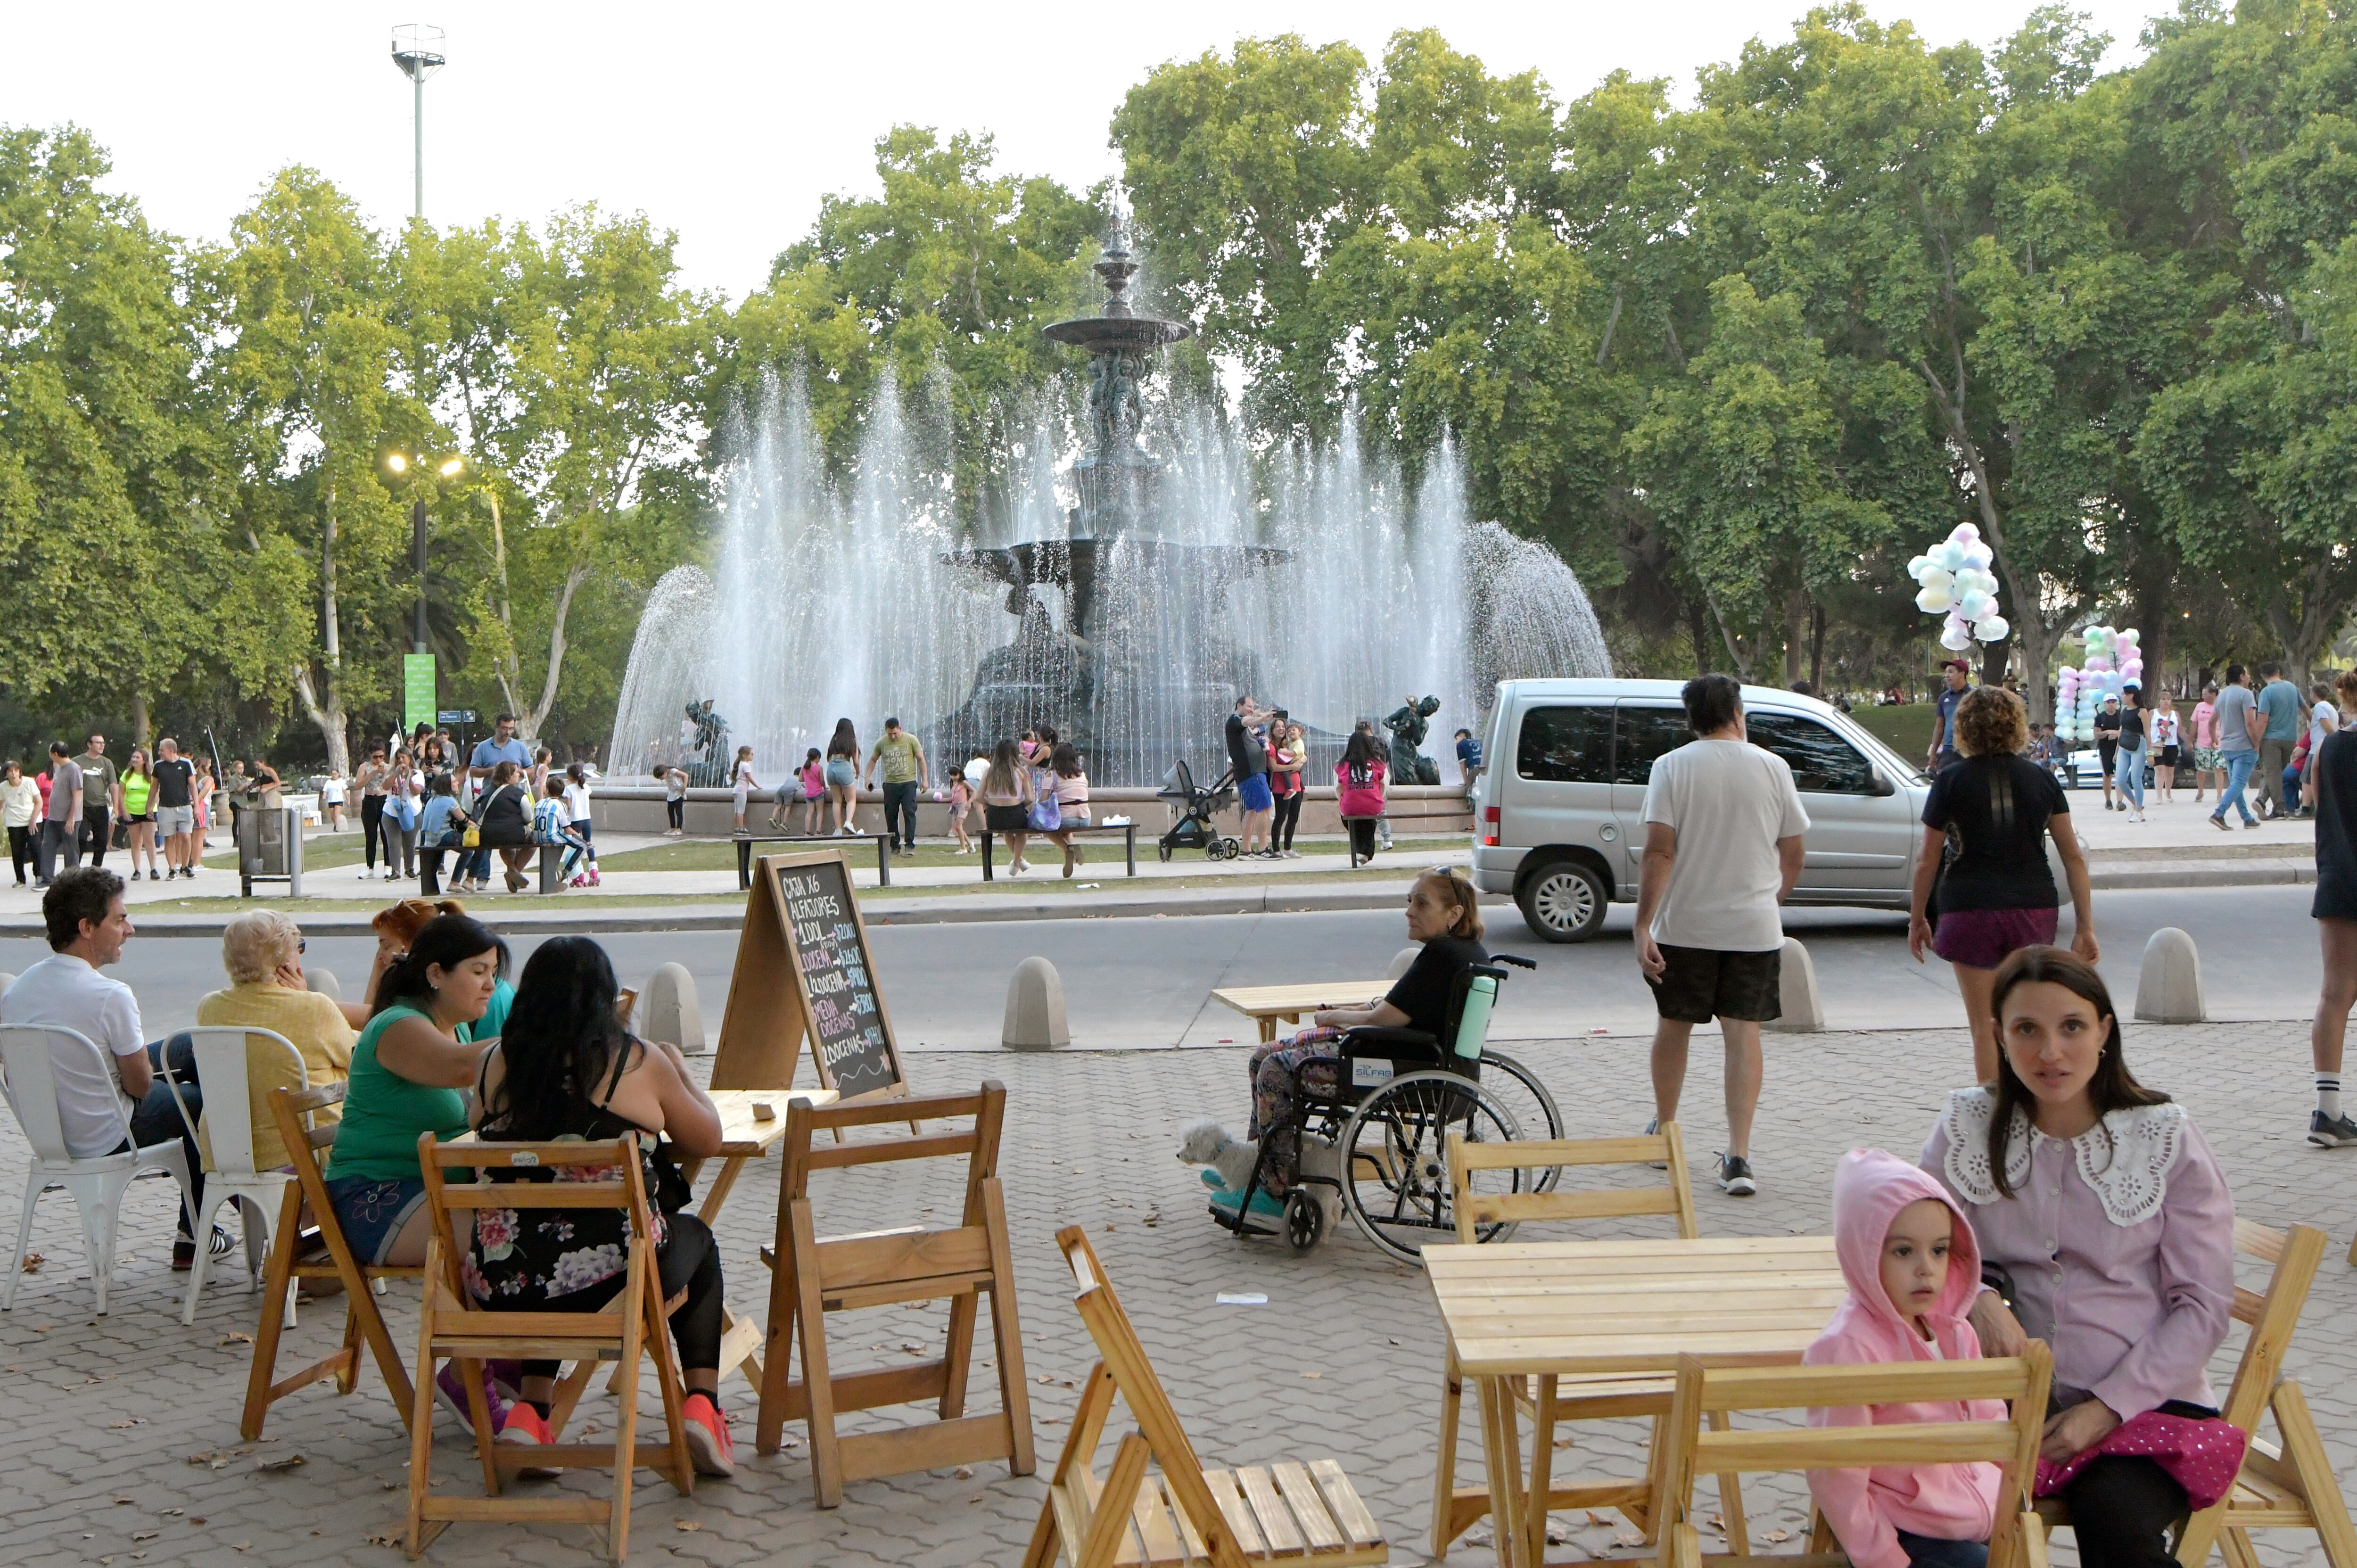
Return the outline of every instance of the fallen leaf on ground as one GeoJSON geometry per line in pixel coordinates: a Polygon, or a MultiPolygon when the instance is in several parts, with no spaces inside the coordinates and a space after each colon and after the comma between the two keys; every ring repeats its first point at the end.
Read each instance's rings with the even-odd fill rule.
{"type": "Polygon", "coordinates": [[[253,1342],[251,1336],[242,1332],[231,1331],[223,1336],[218,1342],[218,1346],[222,1348],[242,1344],[249,1345],[253,1342]]]}
{"type": "Polygon", "coordinates": [[[1554,1447],[1557,1449],[1567,1449],[1573,1446],[1573,1439],[1569,1436],[1556,1436],[1554,1441],[1554,1447]]]}
{"type": "Polygon", "coordinates": [[[303,1466],[307,1463],[306,1455],[298,1452],[258,1462],[255,1467],[258,1471],[272,1472],[281,1472],[303,1466]]]}
{"type": "Polygon", "coordinates": [[[972,1479],[975,1472],[969,1466],[962,1466],[952,1471],[952,1477],[961,1480],[972,1479]]]}
{"type": "Polygon", "coordinates": [[[699,1522],[688,1520],[682,1519],[674,1520],[674,1529],[683,1531],[696,1531],[702,1528],[699,1522]]]}
{"type": "Polygon", "coordinates": [[[1765,1532],[1764,1541],[1772,1543],[1780,1543],[1791,1538],[1788,1531],[1779,1529],[1765,1532]]]}
{"type": "Polygon", "coordinates": [[[1617,1546],[1634,1547],[1644,1544],[1644,1537],[1641,1531],[1631,1530],[1622,1530],[1616,1533],[1614,1542],[1617,1546]]]}
{"type": "Polygon", "coordinates": [[[371,1545],[400,1547],[404,1541],[403,1532],[398,1530],[387,1530],[383,1531],[369,1534],[364,1537],[365,1542],[371,1545]]]}
{"type": "Polygon", "coordinates": [[[25,1274],[35,1274],[38,1273],[46,1261],[43,1254],[37,1252],[27,1252],[22,1259],[21,1269],[25,1274]]]}
{"type": "Polygon", "coordinates": [[[135,1543],[156,1539],[161,1532],[153,1530],[140,1532],[135,1532],[130,1539],[135,1543]]]}

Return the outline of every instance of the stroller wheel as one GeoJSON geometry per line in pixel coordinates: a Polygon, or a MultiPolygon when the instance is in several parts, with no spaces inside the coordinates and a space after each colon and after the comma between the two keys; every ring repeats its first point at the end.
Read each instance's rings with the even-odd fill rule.
{"type": "Polygon", "coordinates": [[[1232,837],[1224,837],[1216,841],[1214,847],[1216,857],[1230,860],[1239,858],[1241,852],[1239,841],[1232,837]]]}
{"type": "Polygon", "coordinates": [[[1297,1255],[1306,1254],[1314,1249],[1322,1238],[1325,1211],[1315,1197],[1304,1187],[1297,1187],[1287,1197],[1285,1211],[1285,1238],[1291,1251],[1297,1255]]]}

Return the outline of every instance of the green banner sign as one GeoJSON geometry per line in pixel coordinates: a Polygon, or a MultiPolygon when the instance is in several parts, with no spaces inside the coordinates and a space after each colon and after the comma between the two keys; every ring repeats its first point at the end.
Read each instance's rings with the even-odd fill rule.
{"type": "Polygon", "coordinates": [[[431,725],[436,720],[437,689],[436,659],[433,654],[412,654],[404,655],[404,730],[412,731],[421,723],[431,725]]]}

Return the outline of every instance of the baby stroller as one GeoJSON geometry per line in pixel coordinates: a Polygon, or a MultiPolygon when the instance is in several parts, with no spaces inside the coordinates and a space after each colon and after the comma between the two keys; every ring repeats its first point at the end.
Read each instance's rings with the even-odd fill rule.
{"type": "Polygon", "coordinates": [[[1232,859],[1241,852],[1237,839],[1221,835],[1211,821],[1214,813],[1232,809],[1236,802],[1232,774],[1224,772],[1210,789],[1197,789],[1186,760],[1177,759],[1157,792],[1157,798],[1169,803],[1179,818],[1157,841],[1159,858],[1168,863],[1175,850],[1201,848],[1211,860],[1232,859]]]}
{"type": "MultiPolygon", "coordinates": [[[[1265,1128],[1255,1167],[1232,1211],[1212,1205],[1214,1220],[1242,1236],[1256,1229],[1250,1217],[1251,1201],[1287,1141],[1296,1163],[1283,1216],[1283,1235],[1295,1253],[1307,1253],[1323,1239],[1326,1210],[1312,1188],[1331,1188],[1357,1227],[1379,1250],[1402,1262],[1415,1262],[1426,1243],[1457,1240],[1446,1144],[1453,1132],[1474,1143],[1563,1136],[1556,1105],[1529,1069],[1484,1047],[1505,964],[1534,970],[1532,960],[1497,953],[1489,964],[1472,966],[1458,983],[1449,1010],[1449,1049],[1420,1030],[1371,1026],[1351,1029],[1340,1039],[1331,1088],[1319,1088],[1304,1073],[1297,1074],[1289,1141],[1265,1128]]],[[[1561,1178],[1557,1168],[1480,1172],[1482,1194],[1551,1190],[1561,1178]]],[[[1511,1223],[1481,1227],[1477,1239],[1487,1242],[1512,1234],[1511,1223]]]]}

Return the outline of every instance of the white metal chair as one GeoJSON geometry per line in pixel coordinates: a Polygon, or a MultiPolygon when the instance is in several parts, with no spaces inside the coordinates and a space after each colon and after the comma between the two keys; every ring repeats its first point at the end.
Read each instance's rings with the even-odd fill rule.
{"type": "MultiPolygon", "coordinates": [[[[68,1153],[57,1104],[54,1067],[55,1052],[85,1052],[99,1073],[108,1073],[104,1056],[98,1044],[78,1031],[58,1026],[0,1026],[0,1087],[33,1149],[16,1243],[0,1286],[0,1310],[12,1310],[39,1195],[62,1186],[75,1201],[83,1229],[99,1314],[106,1313],[120,1207],[132,1179],[145,1173],[168,1174],[178,1183],[184,1207],[193,1207],[185,1151],[178,1140],[79,1160],[68,1153]]],[[[115,1111],[121,1143],[131,1143],[129,1123],[117,1101],[115,1111]]]]}
{"type": "MultiPolygon", "coordinates": [[[[308,1089],[307,1073],[299,1050],[287,1038],[265,1028],[243,1026],[199,1026],[174,1032],[190,1037],[197,1080],[204,1091],[204,1136],[197,1142],[209,1159],[193,1233],[210,1240],[212,1217],[222,1202],[236,1201],[242,1219],[248,1293],[256,1289],[268,1262],[273,1219],[279,1211],[291,1174],[284,1169],[256,1170],[248,1042],[257,1040],[283,1053],[294,1070],[293,1090],[308,1089]]],[[[208,1272],[210,1245],[198,1248],[182,1311],[183,1323],[191,1326],[208,1272]]],[[[193,1139],[198,1131],[167,1059],[161,1074],[193,1139]]],[[[291,1323],[292,1292],[287,1307],[291,1323]]]]}

